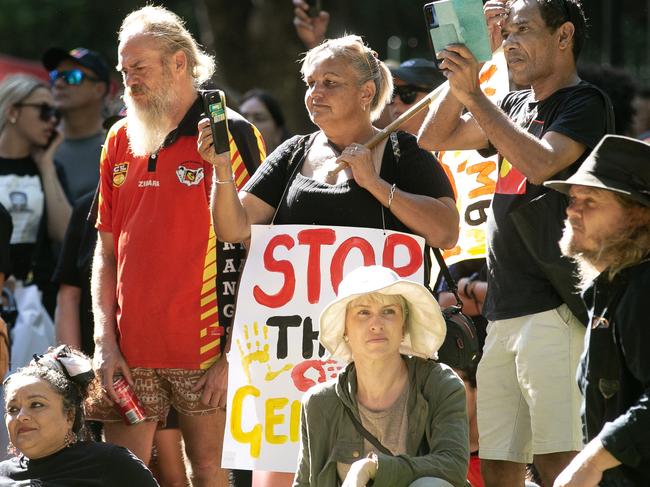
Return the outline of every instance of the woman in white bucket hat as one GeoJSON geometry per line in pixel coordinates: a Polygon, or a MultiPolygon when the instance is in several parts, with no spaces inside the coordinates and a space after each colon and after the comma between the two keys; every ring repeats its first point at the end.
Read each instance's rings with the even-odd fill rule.
{"type": "Polygon", "coordinates": [[[402,279],[392,270],[379,266],[368,266],[351,271],[341,282],[337,298],[324,309],[320,317],[320,341],[333,357],[349,363],[334,381],[315,386],[303,396],[301,419],[301,451],[294,486],[333,487],[340,485],[347,487],[366,486],[372,479],[374,487],[443,487],[467,485],[465,480],[469,456],[464,384],[450,368],[432,361],[445,336],[445,322],[438,304],[425,287],[417,283],[402,279]]]}

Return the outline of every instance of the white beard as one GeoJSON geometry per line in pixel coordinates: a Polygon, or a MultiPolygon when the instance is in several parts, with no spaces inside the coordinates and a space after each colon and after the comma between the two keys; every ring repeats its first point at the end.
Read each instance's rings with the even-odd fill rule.
{"type": "Polygon", "coordinates": [[[126,128],[130,149],[135,156],[146,156],[157,152],[162,146],[169,131],[168,118],[173,101],[170,90],[165,90],[160,94],[149,93],[149,102],[147,106],[138,105],[133,99],[128,88],[123,97],[127,108],[127,123],[126,128]]]}

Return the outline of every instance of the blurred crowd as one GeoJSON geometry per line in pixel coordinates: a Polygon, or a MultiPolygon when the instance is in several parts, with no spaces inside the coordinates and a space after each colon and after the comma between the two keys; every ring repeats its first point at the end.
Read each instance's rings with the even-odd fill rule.
{"type": "Polygon", "coordinates": [[[483,5],[488,43],[508,69],[508,85],[497,100],[482,88],[483,66],[463,43],[436,48],[435,60],[416,58],[393,64],[382,61],[358,34],[327,39],[330,16],[317,2],[293,0],[295,31],[307,50],[300,61],[305,107],[316,131],[292,135],[277,99],[264,86],[242,93],[226,93],[227,150],[217,154],[215,119],[207,118],[201,93],[214,87],[215,59],[194,40],[179,16],[163,7],[147,6],[130,13],[123,21],[116,42],[122,97],[111,96],[111,70],[102,54],[85,47],[46,47],[41,58],[50,82],[17,73],[0,80],[0,366],[4,375],[7,459],[0,464],[0,485],[71,485],[252,486],[607,486],[650,485],[650,364],[646,350],[650,327],[644,304],[650,283],[650,90],[622,69],[578,63],[589,25],[578,0],[489,0],[483,5]],[[425,239],[425,282],[406,281],[389,269],[371,265],[349,273],[320,318],[320,341],[330,354],[346,365],[336,379],[310,388],[302,401],[300,447],[295,473],[231,470],[220,467],[226,421],[229,349],[237,287],[254,224],[291,224],[383,229],[415,234],[425,239]],[[480,193],[492,203],[475,219],[461,176],[485,183],[480,193]],[[125,400],[115,381],[122,377],[136,398],[139,417],[123,416],[115,406],[125,400]],[[459,237],[468,231],[482,236],[485,250],[459,260],[459,237]],[[473,171],[442,156],[463,150],[491,163],[473,171]],[[450,266],[439,274],[430,249],[443,249],[450,266]]]}

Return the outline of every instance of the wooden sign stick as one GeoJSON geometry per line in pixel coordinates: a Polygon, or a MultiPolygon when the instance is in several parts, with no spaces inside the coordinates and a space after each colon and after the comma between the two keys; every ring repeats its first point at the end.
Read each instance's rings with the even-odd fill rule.
{"type": "MultiPolygon", "coordinates": [[[[407,121],[428,106],[438,98],[448,83],[443,83],[410,108],[387,126],[378,132],[367,142],[363,146],[369,149],[372,149],[407,121]]],[[[344,169],[347,164],[344,160],[327,174],[330,177],[336,176],[340,171],[344,169]]]]}

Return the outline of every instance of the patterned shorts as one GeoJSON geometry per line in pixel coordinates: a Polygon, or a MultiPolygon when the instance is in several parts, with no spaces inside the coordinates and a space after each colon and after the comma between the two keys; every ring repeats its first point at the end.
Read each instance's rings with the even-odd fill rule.
{"type": "MultiPolygon", "coordinates": [[[[181,414],[192,416],[214,414],[218,408],[204,405],[200,401],[201,391],[192,392],[193,387],[206,371],[200,370],[132,368],[131,373],[134,383],[134,391],[144,406],[146,421],[157,421],[164,427],[171,405],[181,414]]],[[[121,415],[105,395],[100,398],[90,398],[85,405],[86,419],[107,422],[117,422],[122,421],[121,415]]]]}

